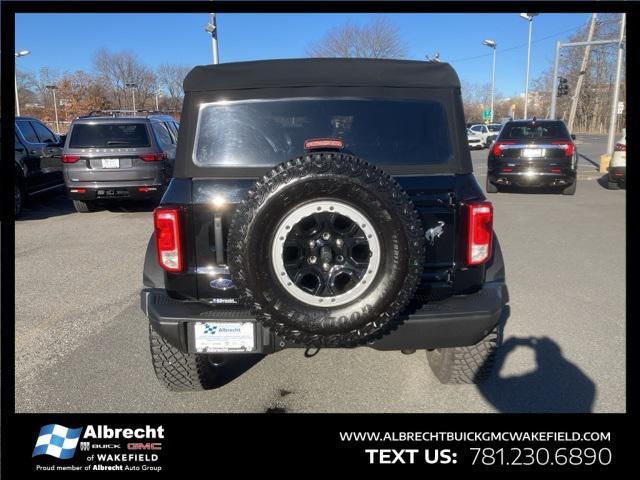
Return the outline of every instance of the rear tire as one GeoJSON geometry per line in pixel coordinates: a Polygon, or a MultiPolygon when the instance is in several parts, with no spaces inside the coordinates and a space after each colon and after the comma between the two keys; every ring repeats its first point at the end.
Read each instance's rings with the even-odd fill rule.
{"type": "Polygon", "coordinates": [[[617,182],[607,181],[607,189],[612,190],[619,190],[620,188],[620,184],[617,182]]]}
{"type": "Polygon", "coordinates": [[[427,351],[427,358],[430,368],[441,383],[446,384],[472,384],[481,383],[489,377],[492,371],[496,354],[500,341],[498,327],[495,327],[484,339],[472,346],[444,348],[427,351]]]}
{"type": "Polygon", "coordinates": [[[486,181],[486,192],[489,193],[498,193],[498,187],[491,182],[490,177],[491,176],[487,176],[486,181]]]}
{"type": "Polygon", "coordinates": [[[214,381],[217,375],[218,369],[209,359],[208,355],[190,354],[182,352],[173,346],[149,325],[149,338],[152,363],[158,380],[168,389],[174,391],[196,391],[214,388],[214,381]]]}
{"type": "Polygon", "coordinates": [[[77,212],[82,213],[86,213],[95,211],[95,205],[92,201],[87,201],[73,200],[73,205],[77,212]]]}
{"type": "Polygon", "coordinates": [[[575,180],[572,184],[566,187],[562,190],[562,194],[565,195],[574,195],[576,191],[577,184],[577,180],[575,180]]]}

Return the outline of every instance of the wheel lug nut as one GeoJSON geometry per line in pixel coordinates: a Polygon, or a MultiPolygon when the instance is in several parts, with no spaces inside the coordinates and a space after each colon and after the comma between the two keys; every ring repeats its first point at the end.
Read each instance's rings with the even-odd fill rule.
{"type": "Polygon", "coordinates": [[[337,261],[341,263],[344,261],[344,257],[341,255],[340,255],[336,257],[337,261]]]}
{"type": "Polygon", "coordinates": [[[326,271],[328,271],[330,268],[331,267],[329,263],[324,263],[322,266],[322,268],[326,271]]]}
{"type": "Polygon", "coordinates": [[[331,234],[328,232],[326,232],[322,234],[323,241],[324,239],[325,241],[330,239],[331,238],[331,234]]]}
{"type": "Polygon", "coordinates": [[[308,258],[308,262],[311,264],[315,264],[317,260],[317,257],[315,256],[311,256],[308,258]]]}

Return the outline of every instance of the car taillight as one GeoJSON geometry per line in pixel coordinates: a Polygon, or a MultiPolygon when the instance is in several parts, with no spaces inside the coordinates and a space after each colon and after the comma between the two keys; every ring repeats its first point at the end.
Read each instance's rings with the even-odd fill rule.
{"type": "Polygon", "coordinates": [[[516,142],[498,141],[493,144],[492,150],[492,154],[495,156],[499,156],[502,154],[503,150],[502,146],[505,145],[512,145],[516,142]]]}
{"type": "Polygon", "coordinates": [[[61,156],[61,159],[63,163],[76,163],[80,158],[80,156],[76,155],[71,155],[65,154],[61,156]]]}
{"type": "Polygon", "coordinates": [[[165,159],[166,155],[163,153],[155,153],[151,154],[144,154],[139,156],[142,160],[148,162],[157,161],[161,161],[165,159]]]}
{"type": "Polygon", "coordinates": [[[558,146],[564,150],[565,150],[565,156],[572,156],[575,150],[575,146],[572,142],[562,141],[553,141],[552,144],[558,146]]]}
{"type": "Polygon", "coordinates": [[[183,264],[180,234],[180,215],[177,209],[159,207],[154,210],[154,222],[158,260],[160,266],[165,270],[171,272],[177,272],[182,271],[183,264]]]}
{"type": "Polygon", "coordinates": [[[615,151],[626,151],[626,144],[618,143],[617,143],[614,148],[615,151]]]}
{"type": "Polygon", "coordinates": [[[467,265],[477,265],[487,261],[490,257],[493,232],[492,226],[493,220],[493,208],[491,202],[484,201],[480,202],[475,202],[468,204],[468,236],[467,265]]]}

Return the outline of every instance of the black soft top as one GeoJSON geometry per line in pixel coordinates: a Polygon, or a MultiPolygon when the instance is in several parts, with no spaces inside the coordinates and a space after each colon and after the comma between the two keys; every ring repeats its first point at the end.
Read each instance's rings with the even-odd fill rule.
{"type": "Polygon", "coordinates": [[[448,63],[419,61],[341,58],[311,58],[307,59],[285,59],[229,63],[214,65],[198,66],[191,70],[184,81],[184,92],[281,87],[343,86],[402,87],[427,88],[460,88],[460,82],[453,68],[448,63]]]}
{"type": "Polygon", "coordinates": [[[308,58],[304,59],[280,59],[229,63],[194,67],[184,80],[185,97],[180,122],[180,140],[178,140],[174,178],[225,177],[229,178],[260,177],[270,168],[243,166],[198,166],[192,161],[201,106],[211,102],[310,97],[350,97],[428,100],[438,99],[447,111],[451,139],[454,155],[450,162],[439,164],[403,165],[385,166],[385,171],[392,175],[445,174],[464,174],[473,172],[468,146],[459,80],[455,71],[448,63],[405,60],[334,58],[308,58]]]}

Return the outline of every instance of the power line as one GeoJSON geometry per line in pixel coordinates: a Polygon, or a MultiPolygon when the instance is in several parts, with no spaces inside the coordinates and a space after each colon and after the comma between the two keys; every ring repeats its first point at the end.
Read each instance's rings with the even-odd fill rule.
{"type": "MultiPolygon", "coordinates": [[[[579,25],[563,31],[555,33],[545,37],[540,38],[536,40],[532,41],[532,44],[541,42],[558,36],[578,29],[584,27],[584,25],[579,25]]],[[[475,60],[475,59],[488,57],[492,55],[492,53],[489,53],[476,56],[463,58],[459,59],[449,60],[449,63],[469,61],[470,60],[475,60]]],[[[519,49],[527,46],[527,42],[522,44],[498,50],[500,54],[511,51],[519,49]]]]}

